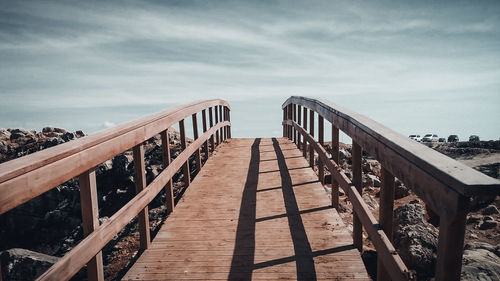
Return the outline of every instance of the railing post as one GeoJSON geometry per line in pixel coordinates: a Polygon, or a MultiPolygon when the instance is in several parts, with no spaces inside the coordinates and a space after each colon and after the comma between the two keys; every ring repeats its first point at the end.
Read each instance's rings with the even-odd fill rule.
{"type": "MultiPolygon", "coordinates": [[[[385,233],[392,244],[393,238],[393,212],[394,200],[395,178],[389,171],[382,167],[381,172],[380,204],[379,213],[379,223],[382,229],[385,233]]],[[[385,269],[381,258],[377,258],[377,280],[391,280],[389,275],[385,269]]]]}
{"type": "MultiPolygon", "coordinates": [[[[227,121],[231,122],[229,121],[231,120],[230,117],[230,110],[228,106],[227,108],[227,121]]],[[[231,126],[228,126],[228,138],[231,139],[231,126]]]]}
{"type": "MultiPolygon", "coordinates": [[[[282,109],[283,113],[283,121],[285,121],[286,120],[287,112],[286,113],[287,106],[282,109]]],[[[286,132],[287,134],[287,129],[286,129],[287,127],[284,123],[283,126],[283,138],[287,137],[286,132]]]]}
{"type": "MultiPolygon", "coordinates": [[[[292,108],[292,104],[289,104],[288,107],[287,114],[288,112],[287,120],[292,120],[292,115],[293,113],[292,108]]],[[[290,125],[288,125],[288,139],[292,140],[293,136],[292,135],[292,126],[290,125]]]]}
{"type": "MultiPolygon", "coordinates": [[[[99,227],[99,220],[98,201],[97,194],[96,175],[94,169],[83,173],[79,176],[80,196],[81,201],[82,219],[84,237],[87,236],[99,227]]],[[[87,272],[88,280],[104,280],[102,253],[101,251],[87,263],[87,272]]]]}
{"type": "MultiPolygon", "coordinates": [[[[142,143],[137,145],[133,147],[134,166],[136,189],[136,193],[139,193],[146,188],[145,166],[144,155],[144,148],[142,143]]],[[[140,250],[144,251],[149,248],[150,244],[149,219],[148,205],[144,209],[139,212],[138,217],[139,224],[140,242],[140,250]]]]}
{"type": "MultiPolygon", "coordinates": [[[[340,166],[339,159],[339,130],[336,126],[332,124],[332,150],[331,152],[333,161],[339,166],[340,166]]],[[[332,195],[331,193],[332,201],[332,206],[338,210],[339,204],[339,186],[338,181],[334,180],[333,175],[334,171],[330,171],[332,175],[331,184],[331,188],[332,195]]]]}
{"type": "MultiPolygon", "coordinates": [[[[168,134],[168,129],[164,130],[160,134],[162,141],[162,155],[163,169],[165,169],[169,166],[171,162],[170,145],[168,134]]],[[[173,211],[174,207],[173,185],[171,177],[169,181],[165,186],[165,203],[167,211],[167,214],[169,214],[173,211]]]]}
{"type": "MultiPolygon", "coordinates": [[[[181,142],[181,149],[184,151],[186,148],[186,136],[185,131],[184,120],[180,120],[182,121],[179,121],[180,134],[181,142]]],[[[189,161],[189,157],[188,159],[183,165],[183,171],[185,187],[188,187],[190,184],[190,176],[189,161]]]]}
{"type": "MultiPolygon", "coordinates": [[[[301,119],[301,105],[297,105],[297,115],[298,113],[297,120],[299,126],[303,125],[302,124],[301,119]]],[[[301,148],[301,134],[297,132],[297,146],[300,150],[301,148]]]]}
{"type": "MultiPolygon", "coordinates": [[[[292,104],[292,110],[293,108],[292,115],[292,120],[296,122],[297,120],[296,114],[297,116],[296,109],[296,104],[292,104]]],[[[293,142],[296,143],[297,143],[297,135],[298,131],[292,126],[293,138],[293,142]]]]}
{"type": "MultiPolygon", "coordinates": [[[[206,111],[204,108],[202,111],[202,126],[203,132],[204,134],[207,130],[207,126],[206,111]]],[[[205,161],[207,161],[209,156],[209,152],[208,139],[207,139],[204,144],[205,154],[205,161]]]]}
{"type": "MultiPolygon", "coordinates": [[[[219,122],[218,106],[215,106],[215,124],[216,126],[219,122]]],[[[218,146],[220,143],[220,139],[219,130],[216,130],[216,145],[218,146]]]]}
{"type": "Polygon", "coordinates": [[[445,215],[441,214],[439,224],[439,229],[438,248],[435,281],[450,280],[460,280],[462,261],[464,239],[467,213],[463,212],[454,217],[450,218],[445,215]]]}
{"type": "MultiPolygon", "coordinates": [[[[210,128],[212,128],[214,124],[213,123],[213,112],[212,107],[209,107],[209,122],[210,128]]],[[[214,135],[212,134],[210,138],[211,146],[211,151],[213,152],[215,149],[215,144],[214,135]]]]}
{"type": "MultiPolygon", "coordinates": [[[[324,147],[324,119],[318,112],[318,140],[320,145],[324,147]]],[[[318,160],[318,175],[321,183],[324,185],[324,165],[320,157],[318,160]]]]}
{"type": "MultiPolygon", "coordinates": [[[[362,150],[360,146],[353,139],[352,144],[352,166],[353,182],[356,188],[360,195],[362,194],[362,171],[361,167],[362,157],[362,150]]],[[[353,220],[353,243],[356,248],[361,252],[363,248],[362,239],[362,225],[360,220],[354,211],[353,220]]]]}
{"type": "MultiPolygon", "coordinates": [[[[223,114],[222,109],[223,109],[222,105],[219,105],[219,118],[220,122],[223,122],[223,114]]],[[[223,128],[221,128],[219,129],[220,133],[220,136],[221,142],[224,142],[225,139],[224,132],[223,128]]]]}
{"type": "MultiPolygon", "coordinates": [[[[309,110],[310,116],[310,126],[309,131],[310,135],[314,138],[314,112],[313,110],[309,110]]],[[[314,149],[312,145],[310,145],[309,148],[309,155],[310,161],[310,165],[314,170],[314,149]]]]}
{"type": "MultiPolygon", "coordinates": [[[[307,109],[305,106],[303,109],[303,127],[306,132],[307,132],[308,127],[307,116],[307,109]]],[[[305,138],[304,137],[303,146],[303,158],[304,156],[307,160],[307,142],[305,138]]]]}
{"type": "MultiPolygon", "coordinates": [[[[193,128],[194,140],[198,139],[199,136],[198,133],[197,114],[195,113],[196,114],[192,114],[192,122],[193,128]]],[[[199,147],[195,153],[195,156],[196,168],[199,173],[201,170],[202,163],[201,158],[201,151],[199,147]]]]}

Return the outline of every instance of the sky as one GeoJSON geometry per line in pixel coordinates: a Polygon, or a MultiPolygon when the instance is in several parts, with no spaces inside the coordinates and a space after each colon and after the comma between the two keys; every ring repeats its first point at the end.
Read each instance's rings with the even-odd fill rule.
{"type": "Polygon", "coordinates": [[[440,137],[458,133],[462,140],[474,133],[485,139],[499,139],[500,132],[500,1],[106,1],[0,1],[0,127],[10,128],[21,127],[38,130],[47,125],[64,127],[71,130],[81,129],[90,133],[177,105],[203,99],[223,98],[232,104],[233,137],[280,136],[281,105],[291,94],[323,98],[367,116],[402,134],[438,133],[440,137]]]}

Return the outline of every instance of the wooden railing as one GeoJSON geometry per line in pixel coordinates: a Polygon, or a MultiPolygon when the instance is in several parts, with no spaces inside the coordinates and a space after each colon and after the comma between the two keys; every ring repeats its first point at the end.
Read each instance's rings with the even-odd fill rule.
{"type": "Polygon", "coordinates": [[[204,148],[206,157],[220,143],[231,136],[230,107],[225,100],[206,100],[181,106],[135,121],[131,122],[73,141],[20,158],[0,165],[0,215],[75,177],[79,178],[83,228],[85,238],[42,275],[38,280],[68,280],[87,264],[88,280],[104,280],[101,249],[135,217],[139,216],[140,250],[148,249],[150,242],[148,215],[148,205],[163,188],[166,193],[166,204],[167,212],[171,212],[174,207],[172,180],[173,175],[182,168],[186,187],[190,182],[189,158],[194,154],[196,161],[196,170],[200,170],[202,165],[200,148],[204,148]],[[133,149],[135,177],[137,194],[108,220],[99,226],[99,221],[95,166],[131,148],[133,149]],[[162,136],[163,160],[164,170],[146,187],[143,142],[158,134],[162,136]],[[171,162],[168,133],[168,129],[178,122],[180,131],[182,152],[171,162]],[[192,115],[194,141],[187,147],[184,119],[192,115]],[[201,111],[203,135],[199,136],[198,131],[197,113],[201,111]],[[208,108],[209,126],[206,118],[208,108]]]}
{"type": "Polygon", "coordinates": [[[283,103],[283,135],[294,141],[306,157],[308,145],[309,149],[310,166],[314,167],[314,152],[318,154],[318,172],[320,180],[324,181],[323,169],[325,165],[332,175],[332,205],[337,209],[339,204],[339,186],[343,189],[352,203],[354,212],[353,223],[353,244],[362,252],[362,227],[364,227],[376,249],[378,254],[377,280],[407,280],[413,278],[392,244],[392,236],[395,177],[411,188],[440,219],[436,273],[436,280],[460,280],[466,217],[469,199],[474,195],[500,195],[500,181],[487,176],[429,148],[407,138],[362,115],[351,112],[328,101],[302,97],[292,96],[283,103]],[[362,189],[362,153],[363,149],[382,164],[380,199],[379,221],[377,221],[361,197],[362,189]],[[339,129],[352,138],[352,183],[339,166],[339,129]],[[324,119],[332,124],[332,159],[329,159],[324,148],[324,119]],[[314,138],[315,112],[318,116],[318,142],[314,138]],[[309,113],[309,133],[307,131],[309,113]]]}

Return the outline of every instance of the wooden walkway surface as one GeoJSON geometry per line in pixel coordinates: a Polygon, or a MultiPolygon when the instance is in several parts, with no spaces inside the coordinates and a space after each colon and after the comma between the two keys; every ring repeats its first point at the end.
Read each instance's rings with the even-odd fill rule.
{"type": "Polygon", "coordinates": [[[370,280],[359,253],[352,245],[352,238],[335,209],[331,205],[328,195],[315,174],[294,144],[287,139],[230,139],[219,147],[192,183],[153,241],[151,247],[144,252],[122,280],[178,280],[182,279],[215,280],[271,280],[282,279],[305,280],[370,280]]]}

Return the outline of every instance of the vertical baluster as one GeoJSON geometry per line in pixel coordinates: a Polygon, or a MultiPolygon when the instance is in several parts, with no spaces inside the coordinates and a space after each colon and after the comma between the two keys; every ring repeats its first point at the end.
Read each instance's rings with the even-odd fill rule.
{"type": "MultiPolygon", "coordinates": [[[[218,120],[219,116],[218,111],[218,106],[215,106],[215,125],[216,125],[220,122],[218,120]]],[[[217,146],[221,143],[220,142],[219,130],[216,130],[216,144],[217,146]]]]}
{"type": "MultiPolygon", "coordinates": [[[[170,144],[168,134],[168,129],[164,130],[160,134],[162,141],[162,159],[163,169],[165,169],[170,165],[171,161],[170,144]]],[[[167,214],[169,214],[173,211],[174,207],[174,204],[173,185],[171,177],[169,181],[165,186],[165,203],[167,211],[167,214]]]]}
{"type": "MultiPolygon", "coordinates": [[[[207,126],[206,111],[204,108],[202,111],[202,126],[203,132],[204,134],[207,130],[207,126]]],[[[208,139],[207,139],[204,144],[205,156],[205,161],[207,161],[209,156],[209,150],[208,143],[208,139]]]]}
{"type": "MultiPolygon", "coordinates": [[[[197,114],[195,113],[196,114],[192,114],[192,122],[193,128],[194,140],[197,140],[199,136],[198,133],[197,114]]],[[[201,162],[201,152],[199,147],[195,153],[195,158],[196,168],[199,173],[201,170],[202,163],[201,162]]]]}
{"type": "MultiPolygon", "coordinates": [[[[306,133],[308,128],[307,113],[307,109],[305,106],[303,109],[303,127],[305,131],[306,133]]],[[[307,150],[308,152],[307,145],[308,147],[306,139],[304,137],[303,144],[303,158],[304,156],[307,160],[307,150]]]]}
{"type": "MultiPolygon", "coordinates": [[[[297,117],[298,125],[300,126],[302,125],[301,118],[301,105],[297,105],[298,109],[297,107],[297,115],[298,113],[297,117]]],[[[301,134],[299,133],[297,133],[297,146],[300,150],[301,148],[301,134]]]]}
{"type": "MultiPolygon", "coordinates": [[[[292,104],[289,104],[288,107],[288,120],[292,120],[293,111],[292,108],[292,104]]],[[[290,124],[288,127],[288,137],[291,141],[293,137],[293,128],[290,124]]]]}
{"type": "MultiPolygon", "coordinates": [[[[362,150],[360,146],[353,139],[352,144],[352,164],[353,182],[356,188],[360,195],[362,194],[362,171],[361,167],[362,157],[362,150]]],[[[361,252],[363,248],[362,241],[362,225],[356,213],[354,211],[353,220],[353,243],[356,248],[361,252]]]]}
{"type": "MultiPolygon", "coordinates": [[[[296,105],[294,104],[292,104],[292,111],[293,109],[292,116],[292,120],[296,122],[297,121],[296,118],[296,105]]],[[[293,137],[293,142],[296,143],[297,141],[297,130],[292,125],[293,137]]]]}
{"type": "MultiPolygon", "coordinates": [[[[181,148],[183,152],[186,148],[186,136],[185,131],[184,120],[181,120],[179,123],[180,132],[181,144],[181,148]]],[[[188,159],[183,165],[183,173],[184,177],[185,187],[188,187],[190,184],[190,176],[189,161],[189,157],[188,159]]]]}
{"type": "MultiPolygon", "coordinates": [[[[380,203],[379,214],[379,223],[382,229],[388,237],[389,241],[393,241],[392,237],[393,235],[393,215],[395,180],[394,176],[387,170],[382,166],[381,173],[380,203]]],[[[382,261],[382,259],[378,258],[377,263],[377,280],[391,280],[390,277],[384,267],[382,261]]]]}
{"type": "MultiPolygon", "coordinates": [[[[318,116],[318,140],[320,145],[323,146],[324,146],[324,119],[319,113],[318,116]]],[[[320,182],[324,185],[324,165],[321,159],[322,158],[318,158],[318,174],[320,182]]]]}
{"type": "MultiPolygon", "coordinates": [[[[222,105],[219,105],[219,118],[220,122],[223,122],[223,118],[222,105]]],[[[223,128],[221,128],[219,129],[220,133],[221,142],[222,142],[226,139],[225,138],[223,135],[223,128]]]]}
{"type": "MultiPolygon", "coordinates": [[[[310,134],[313,138],[314,140],[314,116],[315,112],[313,110],[309,110],[310,116],[310,126],[309,130],[310,134]]],[[[310,145],[309,148],[309,155],[310,165],[314,170],[314,149],[312,145],[310,145]]]]}
{"type": "MultiPolygon", "coordinates": [[[[448,217],[444,214],[440,214],[439,227],[438,248],[435,280],[441,281],[442,280],[460,280],[462,261],[465,230],[467,213],[463,212],[454,217],[448,217]]],[[[466,197],[461,197],[462,202],[459,206],[466,206],[466,197]]]]}
{"type": "MultiPolygon", "coordinates": [[[[83,233],[85,238],[86,237],[99,227],[99,219],[98,204],[96,180],[96,175],[93,169],[80,174],[79,178],[80,194],[82,215],[83,233]]],[[[102,256],[102,252],[100,252],[87,263],[87,272],[88,280],[104,280],[102,256]]]]}
{"type": "MultiPolygon", "coordinates": [[[[212,128],[214,124],[213,123],[213,114],[212,107],[210,107],[209,110],[209,122],[210,128],[212,128]]],[[[215,144],[214,135],[212,134],[210,138],[211,146],[211,151],[213,152],[215,149],[215,144]]]]}
{"type": "MultiPolygon", "coordinates": [[[[142,144],[135,145],[133,149],[135,179],[136,187],[136,192],[139,193],[146,188],[145,168],[144,153],[144,148],[142,144]]],[[[150,244],[149,219],[148,205],[144,209],[139,212],[138,217],[139,224],[140,242],[140,249],[143,251],[149,248],[150,244]]]]}
{"type": "MultiPolygon", "coordinates": [[[[287,120],[286,119],[287,113],[286,111],[287,107],[286,107],[282,109],[283,113],[283,121],[287,120]]],[[[287,137],[286,133],[287,133],[286,125],[284,123],[283,126],[283,138],[287,137]]]]}
{"type": "MultiPolygon", "coordinates": [[[[336,126],[332,124],[332,150],[331,152],[333,160],[340,168],[339,157],[339,130],[336,126]]],[[[330,171],[332,175],[332,181],[331,179],[332,189],[332,206],[338,210],[339,204],[339,185],[337,181],[333,179],[333,173],[337,171],[330,171]]]]}
{"type": "MultiPolygon", "coordinates": [[[[231,122],[230,121],[230,109],[231,108],[227,107],[227,121],[231,122]]],[[[231,136],[231,126],[228,126],[228,137],[230,140],[231,136]]]]}

